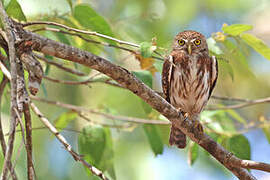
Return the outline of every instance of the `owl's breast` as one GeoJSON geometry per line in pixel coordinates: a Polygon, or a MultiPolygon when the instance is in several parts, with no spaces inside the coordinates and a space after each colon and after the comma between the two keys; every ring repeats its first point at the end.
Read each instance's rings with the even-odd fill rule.
{"type": "Polygon", "coordinates": [[[209,89],[209,74],[207,70],[203,67],[191,62],[191,63],[185,65],[185,69],[183,66],[177,66],[175,67],[172,75],[170,93],[170,100],[172,104],[177,108],[179,108],[188,113],[197,114],[201,112],[206,103],[208,99],[209,89]]]}

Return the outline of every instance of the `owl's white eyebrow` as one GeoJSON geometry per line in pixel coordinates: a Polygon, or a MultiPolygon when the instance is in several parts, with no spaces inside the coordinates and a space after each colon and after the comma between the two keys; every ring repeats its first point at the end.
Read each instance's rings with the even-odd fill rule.
{"type": "Polygon", "coordinates": [[[186,39],[182,39],[183,41],[188,42],[188,40],[186,39]]]}
{"type": "Polygon", "coordinates": [[[193,39],[189,42],[193,42],[198,39],[196,38],[194,39],[193,39]]]}

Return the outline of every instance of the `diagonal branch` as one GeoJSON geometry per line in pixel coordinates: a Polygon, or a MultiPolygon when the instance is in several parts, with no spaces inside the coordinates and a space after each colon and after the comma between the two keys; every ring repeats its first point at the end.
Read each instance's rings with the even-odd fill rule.
{"type": "Polygon", "coordinates": [[[64,146],[67,151],[73,156],[74,160],[79,161],[86,167],[95,175],[100,177],[103,180],[108,180],[108,178],[104,175],[102,171],[101,171],[95,167],[86,162],[83,158],[72,149],[72,147],[66,140],[58,131],[50,122],[40,111],[35,105],[35,104],[31,102],[30,104],[32,109],[36,115],[40,118],[43,123],[56,137],[64,146]]]}
{"type": "Polygon", "coordinates": [[[240,179],[256,179],[247,170],[242,168],[237,165],[231,165],[228,161],[228,159],[239,159],[233,155],[226,150],[205,134],[198,133],[190,120],[186,120],[186,122],[182,116],[179,117],[179,114],[177,110],[154,91],[145,85],[139,80],[135,76],[125,69],[110,62],[98,56],[94,55],[89,52],[83,51],[73,47],[45,38],[33,33],[25,31],[21,34],[24,39],[33,43],[33,49],[42,53],[60,58],[79,63],[83,65],[87,66],[107,75],[116,81],[122,86],[128,89],[141,98],[151,106],[162,114],[178,127],[188,136],[207,151],[228,169],[233,173],[240,179]]]}

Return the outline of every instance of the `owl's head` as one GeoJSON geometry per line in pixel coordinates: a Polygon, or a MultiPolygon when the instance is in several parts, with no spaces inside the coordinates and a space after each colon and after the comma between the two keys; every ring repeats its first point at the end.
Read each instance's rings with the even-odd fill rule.
{"type": "Polygon", "coordinates": [[[185,31],[178,33],[174,39],[173,46],[173,50],[180,50],[189,55],[205,53],[208,53],[208,48],[207,44],[206,39],[201,33],[194,31],[190,30],[186,30],[188,31],[185,31]]]}

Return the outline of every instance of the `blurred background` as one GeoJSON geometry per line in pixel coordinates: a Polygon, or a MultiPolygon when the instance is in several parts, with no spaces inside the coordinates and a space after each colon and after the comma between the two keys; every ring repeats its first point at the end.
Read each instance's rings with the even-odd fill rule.
{"type": "MultiPolygon", "coordinates": [[[[180,31],[191,29],[203,33],[211,43],[214,38],[217,45],[224,53],[228,48],[224,42],[218,42],[215,38],[215,32],[222,32],[223,24],[245,24],[252,25],[253,29],[248,32],[263,40],[266,44],[270,44],[270,26],[269,22],[270,14],[270,0],[136,0],[79,0],[75,1],[59,0],[18,0],[28,21],[41,20],[53,21],[67,24],[67,18],[80,29],[92,30],[91,27],[83,26],[79,18],[76,25],[69,3],[75,6],[82,3],[90,5],[110,26],[113,36],[119,39],[139,44],[143,42],[151,42],[155,36],[157,45],[166,49],[163,54],[169,53],[173,37],[180,31]]],[[[199,147],[196,151],[196,156],[191,166],[188,162],[189,152],[193,150],[191,144],[183,150],[168,146],[169,125],[148,126],[160,137],[152,140],[146,125],[132,124],[127,128],[110,128],[112,143],[113,157],[109,157],[114,167],[116,178],[120,180],[144,180],[148,179],[159,180],[176,180],[185,179],[208,180],[237,179],[214,159],[199,147]],[[151,144],[151,140],[157,142],[162,141],[162,147],[155,151],[155,145],[151,144]]],[[[76,86],[55,83],[44,79],[41,91],[37,96],[57,101],[78,105],[112,114],[149,119],[165,119],[153,110],[146,111],[145,106],[139,98],[126,90],[100,83],[76,86]]],[[[225,60],[220,60],[220,74],[214,95],[251,99],[263,98],[270,96],[270,61],[242,42],[238,43],[236,39],[228,39],[234,47],[238,47],[237,52],[227,51],[225,60]]],[[[229,139],[235,134],[242,134],[247,138],[250,151],[247,156],[256,161],[270,162],[270,146],[266,135],[270,136],[269,125],[261,126],[260,121],[268,121],[270,113],[268,103],[230,111],[206,111],[203,115],[204,120],[215,126],[209,134],[225,146],[229,139]]],[[[70,156],[47,129],[35,129],[33,133],[34,162],[38,179],[64,180],[79,179],[90,179],[82,165],[74,161],[70,156]]],[[[84,44],[76,38],[69,38],[70,44],[97,54],[132,71],[139,71],[143,68],[133,54],[108,47],[97,48],[92,44],[84,44]]],[[[69,129],[81,131],[88,123],[77,117],[71,120],[62,131],[63,134],[76,150],[78,150],[78,137],[81,133],[72,131],[69,129]]],[[[39,108],[51,122],[55,121],[68,110],[44,103],[36,102],[39,108]]],[[[58,79],[73,80],[84,80],[51,67],[44,64],[44,69],[49,71],[47,75],[58,79]]],[[[22,180],[26,178],[26,159],[24,148],[18,157],[16,169],[22,180]]],[[[8,132],[9,106],[9,97],[7,92],[3,102],[2,116],[5,122],[5,132],[8,132]]],[[[68,66],[77,68],[91,75],[97,74],[97,72],[56,59],[52,59],[68,66]]],[[[152,72],[153,80],[152,87],[160,91],[160,72],[152,72]]],[[[270,179],[270,174],[254,170],[250,171],[260,180],[270,179]]],[[[210,100],[209,106],[214,107],[228,105],[233,102],[210,100]]],[[[91,119],[104,122],[119,123],[114,120],[98,116],[90,115],[91,119]]],[[[42,127],[41,121],[33,114],[33,127],[42,127]]],[[[42,35],[58,40],[59,37],[51,32],[41,32],[42,35]]],[[[21,137],[18,132],[16,143],[15,155],[21,143],[21,137]]],[[[240,151],[249,151],[249,149],[239,146],[240,151]]],[[[6,6],[10,1],[5,1],[6,6]]]]}

